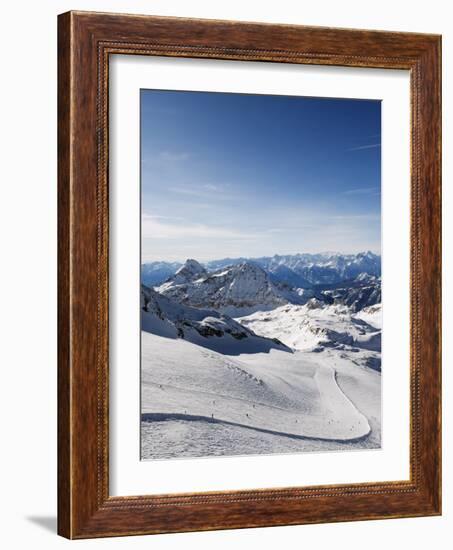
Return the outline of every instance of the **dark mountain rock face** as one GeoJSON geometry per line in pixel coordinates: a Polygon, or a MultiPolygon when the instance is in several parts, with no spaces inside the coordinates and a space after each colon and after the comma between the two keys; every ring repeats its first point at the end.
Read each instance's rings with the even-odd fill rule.
{"type": "Polygon", "coordinates": [[[343,304],[349,307],[354,312],[359,311],[366,307],[374,305],[381,302],[381,282],[379,278],[374,281],[362,286],[346,286],[332,290],[328,290],[321,292],[322,295],[331,300],[331,303],[338,304],[343,304]]]}

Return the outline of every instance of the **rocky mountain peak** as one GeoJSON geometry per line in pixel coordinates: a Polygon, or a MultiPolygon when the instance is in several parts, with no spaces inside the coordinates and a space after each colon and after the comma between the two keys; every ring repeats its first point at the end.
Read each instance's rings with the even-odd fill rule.
{"type": "Polygon", "coordinates": [[[169,279],[176,284],[181,284],[191,282],[202,277],[207,276],[207,271],[199,262],[194,259],[187,259],[185,263],[177,270],[174,276],[169,279]]]}

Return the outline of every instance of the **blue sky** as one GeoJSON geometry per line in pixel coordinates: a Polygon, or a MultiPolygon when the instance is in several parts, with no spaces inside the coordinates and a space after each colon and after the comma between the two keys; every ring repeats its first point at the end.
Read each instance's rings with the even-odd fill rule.
{"type": "Polygon", "coordinates": [[[252,257],[303,252],[337,251],[350,253],[365,250],[380,252],[381,105],[379,101],[215,93],[141,90],[142,261],[197,259],[201,261],[218,258],[243,256],[252,257]]]}

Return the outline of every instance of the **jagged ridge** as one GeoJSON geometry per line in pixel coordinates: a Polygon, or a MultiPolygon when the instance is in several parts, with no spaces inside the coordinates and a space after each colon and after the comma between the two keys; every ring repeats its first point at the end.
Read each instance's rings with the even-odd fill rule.
{"type": "Polygon", "coordinates": [[[224,353],[230,354],[268,352],[271,348],[290,352],[291,350],[277,339],[259,336],[251,330],[228,316],[213,310],[202,308],[196,308],[177,303],[142,284],[141,295],[142,323],[142,330],[167,338],[181,338],[205,347],[224,353]]]}
{"type": "Polygon", "coordinates": [[[182,304],[186,304],[196,307],[206,307],[229,312],[234,308],[234,314],[238,314],[236,310],[250,308],[257,306],[277,307],[291,301],[300,303],[301,299],[298,295],[287,288],[272,282],[266,271],[256,264],[251,262],[246,262],[209,273],[197,262],[189,260],[179,269],[176,274],[156,289],[160,293],[182,304]]]}

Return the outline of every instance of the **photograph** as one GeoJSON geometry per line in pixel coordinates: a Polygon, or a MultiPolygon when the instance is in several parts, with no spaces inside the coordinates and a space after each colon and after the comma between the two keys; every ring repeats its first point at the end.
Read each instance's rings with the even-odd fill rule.
{"type": "Polygon", "coordinates": [[[408,3],[382,0],[377,4],[327,0],[323,2],[89,1],[50,0],[27,2],[3,3],[2,143],[0,220],[2,241],[2,395],[2,547],[6,550],[57,550],[101,548],[140,550],[272,550],[302,546],[312,550],[389,550],[402,544],[410,550],[453,548],[453,446],[444,426],[453,426],[453,373],[453,337],[453,162],[441,145],[453,143],[453,111],[448,102],[453,86],[453,20],[448,2],[408,3]]]}
{"type": "Polygon", "coordinates": [[[141,151],[141,460],[376,449],[381,447],[381,101],[371,100],[142,89],[140,97],[141,151]]]}

